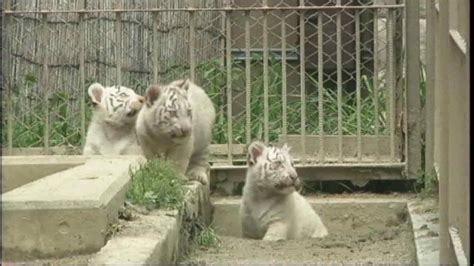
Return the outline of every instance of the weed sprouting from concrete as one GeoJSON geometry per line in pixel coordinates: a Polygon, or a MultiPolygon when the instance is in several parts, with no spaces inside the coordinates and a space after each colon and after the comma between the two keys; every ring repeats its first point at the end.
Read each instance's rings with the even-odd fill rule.
{"type": "Polygon", "coordinates": [[[154,159],[141,164],[135,171],[131,169],[130,173],[132,180],[131,185],[127,193],[127,199],[133,204],[146,206],[148,208],[181,209],[184,203],[184,199],[185,191],[184,186],[186,181],[180,178],[170,163],[162,160],[154,159]]]}
{"type": "Polygon", "coordinates": [[[108,225],[106,230],[105,233],[107,239],[109,239],[116,235],[123,229],[124,225],[119,223],[113,223],[108,225]]]}
{"type": "Polygon", "coordinates": [[[203,225],[198,225],[199,231],[195,239],[196,244],[203,247],[216,247],[220,244],[220,240],[212,225],[207,226],[203,225]]]}

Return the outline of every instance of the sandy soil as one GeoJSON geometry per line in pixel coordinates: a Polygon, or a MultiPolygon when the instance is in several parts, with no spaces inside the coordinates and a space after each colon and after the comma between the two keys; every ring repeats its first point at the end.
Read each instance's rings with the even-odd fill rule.
{"type": "MultiPolygon", "coordinates": [[[[291,240],[279,242],[266,242],[258,240],[243,239],[235,235],[220,236],[221,243],[218,247],[210,248],[196,247],[192,253],[182,261],[182,264],[222,264],[289,263],[347,263],[351,264],[355,263],[374,264],[384,263],[401,264],[415,264],[415,248],[413,236],[405,204],[397,204],[378,204],[367,206],[360,204],[340,204],[336,206],[318,208],[316,209],[322,218],[329,231],[329,236],[323,239],[291,240]]],[[[230,219],[223,224],[232,224],[236,217],[229,213],[225,215],[230,219]]]]}

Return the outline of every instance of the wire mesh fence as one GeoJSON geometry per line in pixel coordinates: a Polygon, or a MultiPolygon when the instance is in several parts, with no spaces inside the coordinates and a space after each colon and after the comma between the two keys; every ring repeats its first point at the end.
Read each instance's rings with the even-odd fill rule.
{"type": "Polygon", "coordinates": [[[205,89],[215,104],[217,116],[213,132],[213,144],[221,144],[230,163],[238,159],[233,152],[256,138],[272,143],[288,141],[303,161],[324,163],[337,162],[404,162],[404,123],[402,115],[405,105],[403,77],[404,73],[403,30],[404,5],[400,1],[344,0],[299,0],[221,1],[205,0],[153,1],[87,0],[65,1],[30,1],[10,0],[4,3],[3,45],[5,86],[2,106],[5,111],[2,134],[3,147],[25,147],[82,146],[90,115],[90,109],[86,88],[94,82],[131,87],[142,95],[150,83],[165,83],[178,78],[190,78],[205,89]]]}

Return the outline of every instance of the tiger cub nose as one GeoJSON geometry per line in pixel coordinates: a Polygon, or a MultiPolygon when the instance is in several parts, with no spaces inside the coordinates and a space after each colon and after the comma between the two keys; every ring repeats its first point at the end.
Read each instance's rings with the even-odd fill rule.
{"type": "Polygon", "coordinates": [[[291,179],[292,180],[294,181],[298,179],[298,176],[296,172],[294,171],[290,171],[289,175],[291,179]]]}
{"type": "Polygon", "coordinates": [[[185,136],[189,135],[191,131],[191,127],[189,126],[183,126],[182,128],[181,126],[181,131],[183,136],[185,136]]]}

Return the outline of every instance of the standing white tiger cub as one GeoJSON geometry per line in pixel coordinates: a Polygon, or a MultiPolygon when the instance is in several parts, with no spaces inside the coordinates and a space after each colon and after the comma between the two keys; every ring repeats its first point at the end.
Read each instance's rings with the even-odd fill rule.
{"type": "Polygon", "coordinates": [[[92,118],[88,130],[85,145],[83,151],[83,155],[114,155],[137,154],[141,153],[135,134],[135,124],[137,115],[144,103],[144,97],[138,95],[131,89],[126,87],[120,86],[105,87],[98,83],[94,83],[88,89],[88,93],[92,101],[93,107],[92,118]]]}
{"type": "Polygon", "coordinates": [[[244,187],[240,212],[243,236],[249,238],[275,241],[288,239],[321,238],[329,233],[318,215],[304,197],[296,191],[301,185],[289,154],[289,149],[286,144],[282,148],[272,147],[266,147],[262,142],[253,142],[248,149],[247,161],[248,165],[246,180],[244,187]]]}
{"type": "Polygon", "coordinates": [[[177,171],[182,177],[186,176],[190,180],[196,180],[208,185],[209,155],[209,147],[212,135],[212,129],[215,118],[215,110],[212,102],[203,89],[187,79],[174,81],[166,85],[153,85],[148,88],[146,95],[146,104],[140,112],[137,119],[136,130],[139,143],[146,158],[150,159],[156,156],[166,159],[175,165],[177,171]]]}

